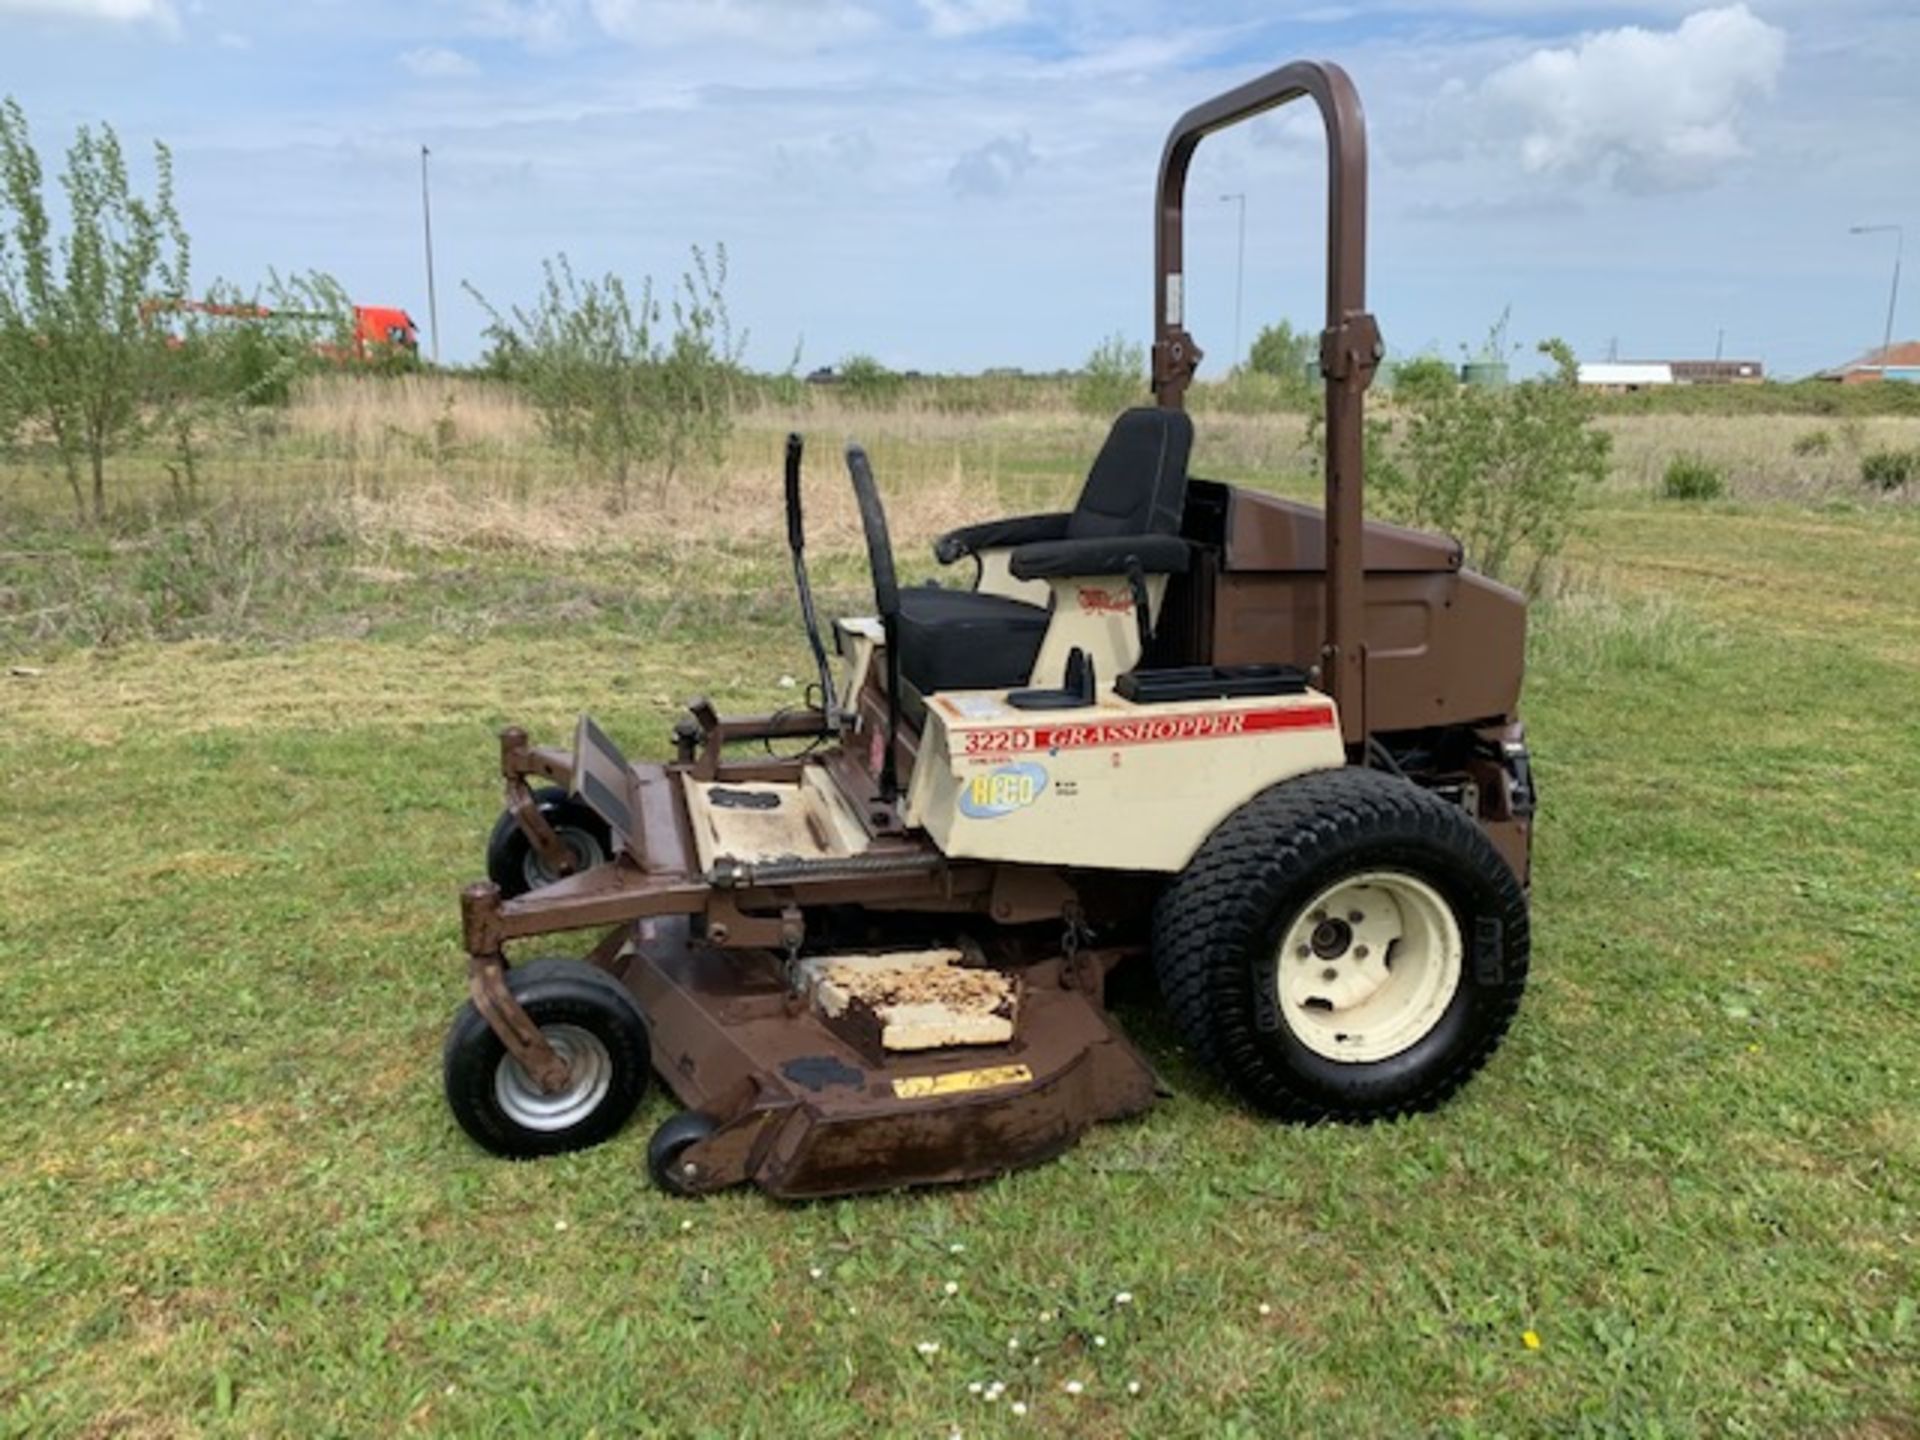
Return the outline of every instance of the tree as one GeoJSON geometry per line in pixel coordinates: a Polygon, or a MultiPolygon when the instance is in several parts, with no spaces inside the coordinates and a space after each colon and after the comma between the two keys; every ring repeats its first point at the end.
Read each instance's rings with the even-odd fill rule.
{"type": "Polygon", "coordinates": [[[1273,376],[1290,385],[1305,385],[1309,383],[1309,367],[1315,361],[1318,344],[1316,337],[1305,331],[1296,332],[1289,321],[1283,319],[1273,325],[1263,327],[1257,336],[1249,353],[1248,366],[1253,372],[1273,376]]]}
{"type": "Polygon", "coordinates": [[[1394,398],[1402,403],[1415,404],[1437,396],[1442,396],[1458,388],[1460,381],[1455,366],[1438,355],[1424,354],[1395,363],[1391,368],[1389,379],[1394,398]]]}
{"type": "Polygon", "coordinates": [[[487,333],[494,363],[525,390],[550,438],[596,463],[613,483],[617,502],[623,504],[634,468],[658,465],[663,487],[696,453],[716,460],[731,430],[733,393],[743,341],[735,344],[724,300],[726,252],[717,246],[712,262],[695,246],[690,270],[665,306],[656,297],[649,277],[632,293],[618,275],[582,279],[564,254],[543,264],[543,288],[531,307],[499,312],[470,284],[465,287],[492,317],[487,333]]]}
{"type": "Polygon", "coordinates": [[[1090,414],[1109,416],[1141,400],[1146,388],[1146,351],[1140,343],[1127,340],[1123,334],[1115,333],[1102,340],[1089,355],[1075,384],[1075,400],[1079,408],[1090,414]]]}
{"type": "Polygon", "coordinates": [[[152,407],[168,348],[145,303],[156,296],[187,293],[188,241],[174,204],[170,151],[154,144],[155,186],[151,199],[135,194],[118,137],[110,126],[77,131],[60,182],[66,198],[67,233],[56,241],[43,192],[43,172],[21,107],[10,98],[0,106],[0,368],[7,376],[5,410],[44,429],[66,472],[77,513],[90,513],[81,476],[90,473],[90,512],[97,523],[106,515],[106,460],[153,420],[152,407]]]}
{"type": "Polygon", "coordinates": [[[1411,419],[1397,449],[1389,449],[1378,430],[1370,434],[1368,463],[1375,493],[1395,518],[1448,531],[1461,541],[1471,564],[1484,572],[1536,591],[1567,539],[1581,501],[1605,477],[1611,437],[1593,426],[1592,402],[1577,384],[1577,366],[1571,348],[1556,338],[1538,346],[1555,364],[1550,376],[1501,389],[1457,386],[1419,387],[1403,398],[1411,419]]]}

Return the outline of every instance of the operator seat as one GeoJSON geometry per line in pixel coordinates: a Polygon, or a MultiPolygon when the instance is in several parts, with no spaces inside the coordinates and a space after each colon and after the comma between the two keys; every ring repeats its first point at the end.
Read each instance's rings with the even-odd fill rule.
{"type": "MultiPolygon", "coordinates": [[[[1089,541],[1123,542],[1138,537],[1177,537],[1181,529],[1193,432],[1191,418],[1183,412],[1140,406],[1119,415],[1091,468],[1074,509],[1070,513],[1016,517],[969,526],[941,536],[934,547],[943,564],[994,549],[1010,549],[1017,568],[1023,550],[1035,557],[1058,542],[1089,541]]],[[[897,629],[901,674],[920,696],[954,689],[1005,689],[1026,686],[1050,623],[1049,608],[1001,595],[927,585],[901,590],[897,629]]]]}

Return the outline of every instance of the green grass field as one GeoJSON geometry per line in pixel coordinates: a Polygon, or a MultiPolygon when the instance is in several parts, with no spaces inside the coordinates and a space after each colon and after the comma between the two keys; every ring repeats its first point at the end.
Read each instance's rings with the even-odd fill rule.
{"type": "MultiPolygon", "coordinates": [[[[13,674],[0,669],[0,1084],[0,1433],[27,1435],[487,1434],[721,1436],[1920,1436],[1920,517],[1910,505],[1656,504],[1618,486],[1590,514],[1562,596],[1538,615],[1526,705],[1544,799],[1536,859],[1534,984],[1506,1048],[1445,1111],[1385,1129],[1278,1129],[1246,1115],[1178,1053],[1143,982],[1120,1009],[1179,1093],[1141,1121],[1104,1128],[1056,1164],[962,1189],[785,1208],[748,1193],[676,1202],[647,1184],[644,1139],[671,1106],[658,1091],[615,1143],[556,1161],[516,1166],[481,1155],[452,1124],[439,1095],[439,1041],[464,988],[454,905],[497,807],[493,730],[513,718],[556,740],[588,708],[636,753],[659,755],[678,700],[704,689],[731,706],[779,704],[806,663],[768,510],[733,544],[558,538],[529,521],[516,541],[360,528],[289,538],[58,540],[26,523],[8,532],[20,613],[181,588],[182,613],[229,615],[248,556],[304,557],[307,580],[258,563],[238,622],[216,639],[124,639],[108,648],[12,626],[13,674]],[[213,601],[188,594],[177,546],[234,546],[213,601]]],[[[1066,483],[1078,430],[1004,434],[956,493],[987,505],[1066,483]]],[[[842,548],[824,559],[834,598],[857,603],[860,574],[842,548]]],[[[917,438],[920,472],[949,473],[938,433],[917,438]]],[[[945,512],[902,493],[911,536],[945,512]]]]}

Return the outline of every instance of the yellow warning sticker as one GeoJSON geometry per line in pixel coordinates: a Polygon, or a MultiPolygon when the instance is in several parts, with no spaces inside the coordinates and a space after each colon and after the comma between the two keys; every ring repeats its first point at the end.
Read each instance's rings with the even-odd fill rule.
{"type": "Polygon", "coordinates": [[[1020,1064],[902,1078],[892,1082],[896,1096],[903,1099],[918,1099],[1028,1083],[1034,1078],[1028,1066],[1020,1064]]]}

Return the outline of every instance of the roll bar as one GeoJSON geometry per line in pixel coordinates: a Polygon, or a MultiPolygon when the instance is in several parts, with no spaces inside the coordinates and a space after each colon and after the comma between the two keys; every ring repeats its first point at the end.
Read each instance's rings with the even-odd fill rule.
{"type": "Polygon", "coordinates": [[[1326,325],[1320,337],[1320,368],[1326,384],[1325,533],[1325,632],[1321,658],[1322,682],[1339,706],[1344,738],[1350,746],[1363,745],[1367,736],[1365,695],[1366,653],[1363,629],[1364,394],[1385,351],[1376,322],[1365,306],[1366,147],[1364,115],[1357,93],[1343,68],[1330,62],[1293,62],[1194,107],[1175,123],[1164,146],[1156,195],[1153,390],[1161,408],[1180,409],[1202,354],[1184,326],[1183,243],[1184,194],[1191,157],[1203,137],[1305,96],[1319,108],[1329,145],[1326,325]]]}

